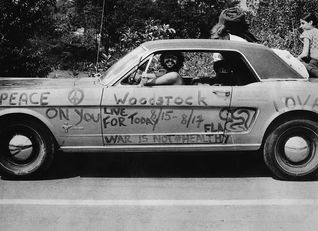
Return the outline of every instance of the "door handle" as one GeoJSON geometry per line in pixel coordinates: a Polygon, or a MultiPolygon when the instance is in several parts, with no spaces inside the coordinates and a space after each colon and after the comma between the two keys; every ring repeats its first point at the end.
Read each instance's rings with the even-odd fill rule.
{"type": "Polygon", "coordinates": [[[214,93],[214,94],[221,97],[229,97],[230,95],[230,91],[223,91],[217,90],[212,92],[214,93]]]}

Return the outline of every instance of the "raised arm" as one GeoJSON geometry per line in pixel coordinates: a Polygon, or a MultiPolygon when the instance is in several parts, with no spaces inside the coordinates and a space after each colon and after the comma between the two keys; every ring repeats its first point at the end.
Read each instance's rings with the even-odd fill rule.
{"type": "Polygon", "coordinates": [[[165,74],[160,77],[156,78],[149,78],[146,80],[144,80],[144,85],[146,86],[163,85],[170,85],[179,84],[179,80],[180,76],[177,72],[170,72],[166,74],[165,74]]]}

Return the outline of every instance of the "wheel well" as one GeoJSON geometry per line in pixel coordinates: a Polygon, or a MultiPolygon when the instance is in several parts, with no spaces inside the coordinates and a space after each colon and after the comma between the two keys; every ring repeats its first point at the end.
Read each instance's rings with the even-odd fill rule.
{"type": "Polygon", "coordinates": [[[269,134],[278,126],[284,122],[295,119],[305,119],[314,121],[318,121],[318,114],[314,112],[310,111],[298,110],[294,111],[290,111],[283,114],[274,119],[271,123],[266,130],[264,135],[263,137],[261,149],[262,149],[265,141],[269,134]]]}
{"type": "Polygon", "coordinates": [[[44,122],[39,119],[31,115],[26,114],[22,113],[13,113],[11,114],[7,114],[0,117],[0,124],[5,123],[9,123],[10,121],[17,120],[31,120],[39,124],[49,132],[53,138],[55,146],[58,147],[57,142],[53,134],[49,128],[48,128],[44,122]]]}

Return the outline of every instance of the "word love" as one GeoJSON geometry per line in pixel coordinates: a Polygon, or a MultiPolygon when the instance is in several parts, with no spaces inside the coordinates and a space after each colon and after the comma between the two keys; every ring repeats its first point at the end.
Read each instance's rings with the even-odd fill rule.
{"type": "Polygon", "coordinates": [[[293,109],[297,107],[308,107],[315,111],[318,111],[318,97],[313,97],[312,95],[309,95],[305,96],[290,96],[281,98],[281,101],[274,101],[273,103],[276,111],[278,112],[286,108],[289,109],[293,109]]]}

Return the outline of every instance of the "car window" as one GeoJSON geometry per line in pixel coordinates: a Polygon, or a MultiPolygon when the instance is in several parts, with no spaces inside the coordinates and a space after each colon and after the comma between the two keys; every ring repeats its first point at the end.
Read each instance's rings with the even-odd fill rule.
{"type": "Polygon", "coordinates": [[[205,84],[203,85],[228,86],[240,86],[244,85],[258,81],[257,77],[254,74],[247,63],[244,58],[240,53],[233,51],[223,51],[219,51],[211,52],[202,52],[190,53],[188,56],[188,60],[185,64],[184,69],[185,67],[184,73],[192,79],[191,84],[194,85],[205,84]]]}
{"type": "Polygon", "coordinates": [[[132,61],[134,61],[140,59],[141,55],[144,54],[145,50],[142,46],[140,46],[136,48],[135,49],[124,56],[107,70],[105,74],[102,79],[107,79],[117,74],[124,69],[130,65],[132,61]]]}
{"type": "Polygon", "coordinates": [[[125,85],[135,85],[139,84],[141,77],[142,73],[145,72],[148,66],[148,64],[150,60],[151,57],[152,56],[148,57],[144,60],[143,60],[131,69],[127,74],[121,81],[120,84],[125,85]]]}
{"type": "MultiPolygon", "coordinates": [[[[258,81],[249,66],[245,61],[245,60],[240,53],[233,51],[182,51],[183,60],[182,67],[177,71],[183,80],[183,85],[193,85],[238,86],[247,84],[258,81]]],[[[158,78],[164,75],[167,71],[163,65],[161,60],[163,53],[161,52],[156,52],[131,70],[125,78],[121,82],[121,84],[128,84],[137,85],[140,81],[142,73],[153,73],[158,78]]]]}
{"type": "Polygon", "coordinates": [[[213,67],[214,61],[213,54],[215,53],[211,52],[194,51],[190,52],[185,52],[184,55],[185,59],[183,68],[180,70],[181,74],[185,80],[186,83],[191,84],[195,84],[197,80],[202,79],[200,80],[205,80],[214,78],[216,74],[213,67]]]}

